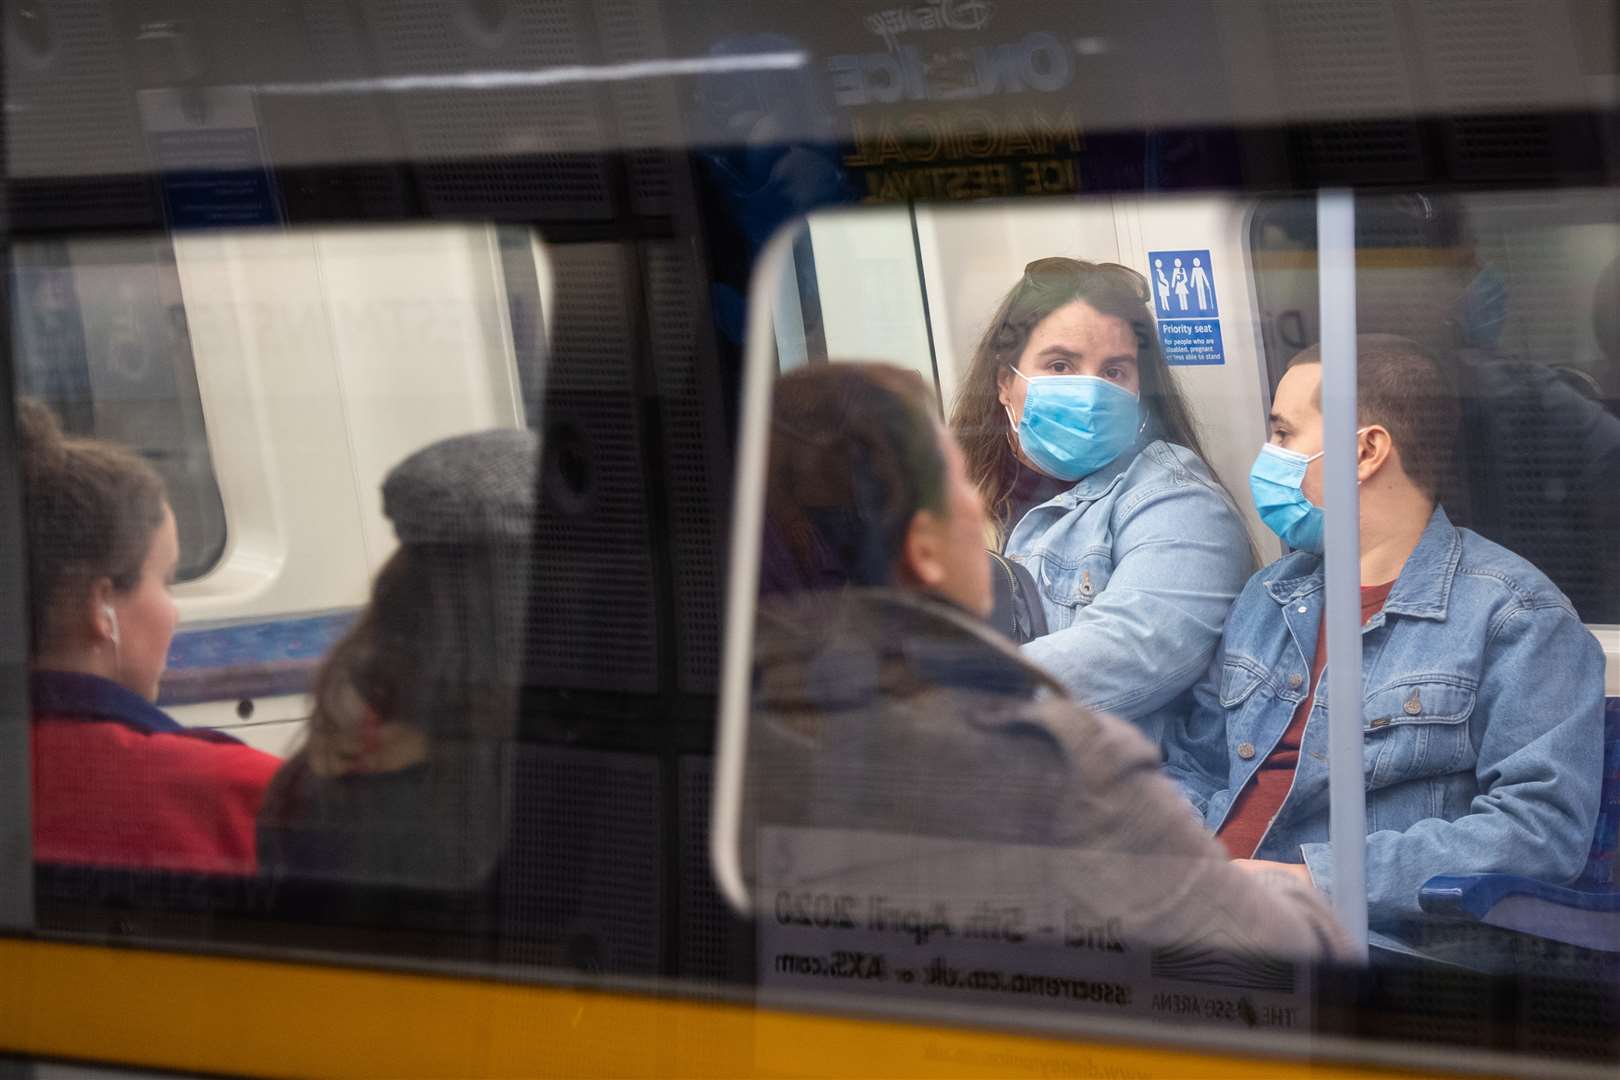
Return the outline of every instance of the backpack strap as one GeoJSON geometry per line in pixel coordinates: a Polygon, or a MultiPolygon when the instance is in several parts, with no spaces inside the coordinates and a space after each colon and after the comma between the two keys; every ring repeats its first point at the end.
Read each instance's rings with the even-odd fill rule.
{"type": "Polygon", "coordinates": [[[1048,629],[1035,580],[1025,567],[993,551],[986,551],[991,563],[993,606],[989,623],[1015,643],[1022,644],[1045,635],[1048,629]]]}

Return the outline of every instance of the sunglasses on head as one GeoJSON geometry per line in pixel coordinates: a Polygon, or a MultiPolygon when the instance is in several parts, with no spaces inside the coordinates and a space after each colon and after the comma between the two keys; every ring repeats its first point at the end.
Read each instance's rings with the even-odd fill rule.
{"type": "Polygon", "coordinates": [[[1026,265],[1024,272],[1025,281],[1037,287],[1055,283],[1052,279],[1065,279],[1070,280],[1087,273],[1096,272],[1112,278],[1129,289],[1136,298],[1144,303],[1151,301],[1151,293],[1146,278],[1132,268],[1116,263],[1090,263],[1065,257],[1047,257],[1032,261],[1026,265]]]}

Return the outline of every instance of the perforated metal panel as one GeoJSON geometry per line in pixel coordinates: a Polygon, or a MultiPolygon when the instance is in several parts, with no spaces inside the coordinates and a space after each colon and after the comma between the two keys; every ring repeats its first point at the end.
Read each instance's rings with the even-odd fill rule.
{"type": "Polygon", "coordinates": [[[1421,50],[1436,107],[1459,115],[1449,133],[1448,152],[1457,175],[1473,178],[1555,168],[1560,135],[1559,124],[1546,116],[1478,115],[1499,112],[1501,100],[1535,101],[1543,89],[1572,74],[1573,64],[1558,68],[1542,50],[1548,36],[1536,33],[1536,21],[1566,18],[1558,7],[1525,0],[1430,0],[1414,6],[1421,50]]]}
{"type": "Polygon", "coordinates": [[[1520,0],[1428,0],[1413,7],[1425,60],[1439,102],[1460,112],[1487,110],[1505,97],[1529,95],[1552,74],[1540,69],[1534,42],[1534,21],[1562,17],[1545,3],[1520,0]]]}
{"type": "MultiPolygon", "coordinates": [[[[9,174],[22,177],[76,176],[89,174],[134,175],[147,169],[147,156],[135,108],[134,83],[109,8],[99,0],[63,0],[33,6],[44,14],[40,52],[8,32],[5,62],[7,119],[6,152],[9,174]]],[[[152,220],[157,214],[153,189],[140,180],[97,187],[93,193],[54,192],[51,205],[31,205],[24,190],[17,216],[76,225],[152,220]]]]}
{"type": "Polygon", "coordinates": [[[503,958],[511,963],[569,967],[612,974],[656,974],[662,950],[662,793],[658,760],[649,756],[530,745],[517,748],[510,838],[503,873],[503,958]]]}
{"type": "MultiPolygon", "coordinates": [[[[660,6],[655,0],[602,0],[594,8],[603,59],[610,64],[664,58],[669,54],[660,6]]],[[[679,144],[680,133],[676,102],[667,85],[640,81],[613,84],[610,93],[622,143],[632,147],[672,147],[679,144]]],[[[668,213],[672,205],[670,162],[663,150],[634,150],[627,155],[626,170],[632,211],[648,215],[668,213]]]]}
{"type": "Polygon", "coordinates": [[[708,757],[686,756],[679,761],[680,912],[679,969],[684,978],[722,980],[729,970],[731,954],[730,931],[733,923],[715,885],[708,850],[713,762],[708,757]]]}
{"type": "Polygon", "coordinates": [[[679,632],[676,644],[680,687],[690,691],[712,691],[716,684],[720,648],[719,521],[716,504],[722,490],[720,459],[724,441],[720,414],[718,377],[705,360],[698,320],[706,313],[699,286],[703,276],[690,247],[674,243],[648,246],[644,254],[651,339],[664,436],[664,478],[669,508],[679,632]]]}
{"type": "MultiPolygon", "coordinates": [[[[1615,998],[1592,993],[1589,987],[1572,985],[1568,978],[1551,978],[1532,976],[1524,979],[1519,998],[1522,1014],[1517,1029],[1525,1033],[1524,1044],[1514,1049],[1538,1056],[1554,1055],[1564,1058],[1612,1061],[1615,1031],[1620,1030],[1620,1009],[1615,998]]],[[[1605,980],[1603,971],[1588,971],[1580,974],[1600,985],[1605,980]]],[[[1565,969],[1569,976],[1575,976],[1579,969],[1573,966],[1565,969]]]]}
{"type": "Polygon", "coordinates": [[[1438,966],[1422,971],[1403,968],[1386,977],[1383,993],[1390,1005],[1379,1014],[1377,1036],[1394,1041],[1421,1041],[1488,1047],[1496,1042],[1498,1017],[1492,1014],[1489,1001],[1480,1001],[1480,982],[1464,972],[1455,972],[1438,966]]]}
{"type": "MultiPolygon", "coordinates": [[[[1394,0],[1271,0],[1267,8],[1273,41],[1271,54],[1277,62],[1279,90],[1295,115],[1410,117],[1415,110],[1397,10],[1394,0]]],[[[1396,178],[1419,173],[1423,163],[1416,124],[1404,119],[1356,120],[1317,124],[1304,148],[1317,172],[1329,177],[1354,165],[1358,174],[1396,178]]]]}
{"type": "Polygon", "coordinates": [[[1314,106],[1328,106],[1345,115],[1409,114],[1413,103],[1411,87],[1402,63],[1403,49],[1395,0],[1272,0],[1268,5],[1276,49],[1291,99],[1301,111],[1314,106]]]}
{"type": "Polygon", "coordinates": [[[1567,234],[1552,228],[1502,229],[1493,220],[1489,204],[1474,210],[1481,262],[1503,272],[1509,300],[1508,317],[1500,345],[1505,352],[1549,363],[1570,363],[1578,361],[1590,322],[1590,309],[1575,301],[1590,295],[1592,284],[1571,265],[1567,234]]]}
{"type": "MultiPolygon", "coordinates": [[[[594,85],[577,83],[535,88],[418,91],[396,95],[408,151],[417,166],[422,194],[432,212],[466,214],[525,213],[559,217],[604,218],[612,215],[606,164],[597,151],[607,143],[594,85]]],[[[527,0],[499,5],[480,5],[442,0],[368,0],[365,8],[382,76],[501,71],[528,72],[595,61],[596,52],[577,0],[527,0]],[[499,17],[492,24],[479,12],[498,9],[499,17]]]]}
{"type": "MultiPolygon", "coordinates": [[[[381,94],[343,94],[320,98],[262,99],[257,103],[264,121],[270,156],[275,161],[331,161],[334,147],[342,147],[344,159],[362,163],[343,176],[350,207],[360,217],[383,217],[404,212],[408,204],[402,172],[393,165],[405,156],[386,97],[381,94]]],[[[366,29],[354,7],[317,2],[304,8],[309,76],[312,80],[352,80],[375,76],[364,38],[366,29]]],[[[296,219],[298,201],[307,193],[295,187],[282,193],[296,219]]],[[[316,197],[327,198],[323,190],[316,197]]]]}
{"type": "Polygon", "coordinates": [[[1445,329],[1444,318],[1456,296],[1457,284],[1451,277],[1428,266],[1397,266],[1358,269],[1356,280],[1357,292],[1358,328],[1365,333],[1392,333],[1412,338],[1439,348],[1446,344],[1435,337],[1445,329]]]}
{"type": "Polygon", "coordinates": [[[531,669],[537,684],[545,687],[648,692],[656,689],[659,657],[650,528],[646,509],[642,443],[632,373],[636,344],[627,299],[631,251],[613,244],[552,246],[551,251],[557,299],[545,409],[542,501],[537,526],[533,588],[536,617],[530,633],[531,669]]]}

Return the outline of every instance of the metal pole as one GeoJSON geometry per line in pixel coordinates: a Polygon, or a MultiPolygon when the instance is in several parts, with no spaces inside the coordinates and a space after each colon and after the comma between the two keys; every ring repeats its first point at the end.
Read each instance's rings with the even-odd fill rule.
{"type": "Polygon", "coordinates": [[[1363,758],[1362,653],[1360,618],[1359,500],[1356,471],[1357,381],[1354,201],[1351,191],[1320,191],[1317,206],[1324,438],[1325,552],[1325,621],[1328,660],[1326,682],[1329,721],[1330,839],[1333,856],[1332,905],[1364,959],[1367,952],[1367,897],[1365,877],[1366,824],[1363,758]]]}

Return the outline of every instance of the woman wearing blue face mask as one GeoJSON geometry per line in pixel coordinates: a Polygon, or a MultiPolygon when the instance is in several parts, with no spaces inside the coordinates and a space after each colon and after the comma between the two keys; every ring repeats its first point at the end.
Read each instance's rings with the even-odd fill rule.
{"type": "Polygon", "coordinates": [[[1232,501],[1206,464],[1191,417],[1165,362],[1150,309],[1148,282],[1127,267],[1050,257],[1032,262],[995,312],[973,358],[951,418],[973,477],[985,498],[1003,555],[1031,571],[1049,633],[1023,646],[1029,657],[1054,674],[1085,704],[1133,720],[1153,739],[1212,658],[1230,605],[1255,566],[1250,541],[1232,501]]]}

